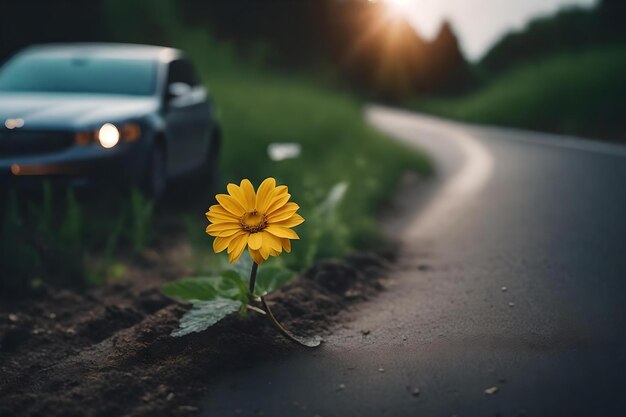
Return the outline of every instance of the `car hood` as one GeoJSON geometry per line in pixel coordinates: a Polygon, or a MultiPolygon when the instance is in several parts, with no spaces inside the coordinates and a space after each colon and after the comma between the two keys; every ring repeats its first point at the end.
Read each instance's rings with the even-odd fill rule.
{"type": "Polygon", "coordinates": [[[70,129],[74,130],[95,128],[100,124],[108,122],[122,122],[127,120],[140,118],[158,110],[159,100],[155,97],[103,96],[73,94],[4,94],[0,95],[0,127],[8,119],[23,119],[25,129],[70,129]]]}

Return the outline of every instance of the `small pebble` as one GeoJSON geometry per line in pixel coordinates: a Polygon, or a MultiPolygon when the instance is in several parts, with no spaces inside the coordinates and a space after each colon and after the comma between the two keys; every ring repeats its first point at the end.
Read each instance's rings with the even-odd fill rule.
{"type": "Polygon", "coordinates": [[[385,369],[381,367],[378,369],[379,372],[384,373],[385,371],[385,369]]]}
{"type": "Polygon", "coordinates": [[[171,401],[174,397],[176,395],[172,392],[171,392],[167,395],[166,399],[167,401],[171,401]]]}
{"type": "Polygon", "coordinates": [[[177,407],[180,411],[187,412],[194,412],[198,411],[198,407],[187,405],[181,405],[177,407]]]}
{"type": "Polygon", "coordinates": [[[55,317],[57,317],[55,313],[49,313],[48,317],[53,320],[57,318],[55,317]]]}
{"type": "Polygon", "coordinates": [[[372,332],[369,330],[361,330],[362,335],[366,336],[370,334],[372,332]]]}
{"type": "Polygon", "coordinates": [[[502,292],[506,292],[508,288],[506,286],[502,286],[501,289],[502,292]]]}
{"type": "Polygon", "coordinates": [[[418,397],[420,395],[420,391],[419,388],[415,388],[411,390],[411,395],[414,397],[418,397]]]}
{"type": "Polygon", "coordinates": [[[498,387],[494,386],[492,387],[490,387],[484,390],[484,393],[487,395],[492,395],[498,392],[498,387]]]}
{"type": "Polygon", "coordinates": [[[353,290],[349,290],[344,293],[344,297],[351,299],[357,298],[362,295],[361,294],[359,291],[353,290]]]}
{"type": "Polygon", "coordinates": [[[8,315],[8,317],[9,321],[13,322],[17,322],[19,319],[17,315],[12,313],[8,315]]]}
{"type": "Polygon", "coordinates": [[[346,388],[345,384],[339,384],[338,389],[339,390],[344,390],[346,388]]]}
{"type": "Polygon", "coordinates": [[[67,328],[65,331],[66,334],[72,336],[76,334],[76,333],[75,329],[71,328],[67,328]]]}
{"type": "Polygon", "coordinates": [[[407,340],[407,336],[405,335],[402,336],[403,341],[406,341],[407,340]]]}
{"type": "Polygon", "coordinates": [[[514,307],[515,305],[515,303],[513,302],[509,302],[508,305],[510,307],[514,307]]]}

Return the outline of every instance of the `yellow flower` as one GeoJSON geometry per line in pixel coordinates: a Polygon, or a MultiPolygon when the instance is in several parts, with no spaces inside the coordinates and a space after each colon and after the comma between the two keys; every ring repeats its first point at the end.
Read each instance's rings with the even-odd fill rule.
{"type": "Polygon", "coordinates": [[[206,214],[208,220],[212,223],[206,229],[206,233],[215,237],[213,248],[216,254],[227,249],[229,262],[233,263],[238,260],[247,246],[252,259],[260,265],[271,256],[278,256],[284,249],[288,254],[291,250],[290,239],[299,239],[298,235],[291,228],[301,224],[304,220],[296,211],[300,208],[296,203],[288,201],[291,197],[286,186],[276,186],[275,178],[267,178],[262,182],[256,193],[250,181],[246,179],[242,180],[239,186],[231,183],[227,185],[228,194],[216,194],[216,199],[219,204],[211,206],[206,214]]]}

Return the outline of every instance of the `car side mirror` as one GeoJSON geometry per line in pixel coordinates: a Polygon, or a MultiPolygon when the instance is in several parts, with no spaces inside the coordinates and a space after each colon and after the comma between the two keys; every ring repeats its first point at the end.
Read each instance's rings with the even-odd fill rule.
{"type": "Polygon", "coordinates": [[[182,82],[174,82],[168,86],[168,98],[173,99],[185,96],[191,93],[192,88],[189,84],[182,82]]]}

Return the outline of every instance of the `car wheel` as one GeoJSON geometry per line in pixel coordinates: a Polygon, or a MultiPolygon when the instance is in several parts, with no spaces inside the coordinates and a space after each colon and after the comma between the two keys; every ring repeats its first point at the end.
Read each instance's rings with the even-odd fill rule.
{"type": "Polygon", "coordinates": [[[157,145],[153,146],[149,161],[146,174],[144,180],[143,189],[146,194],[153,199],[157,199],[161,197],[165,190],[167,182],[166,169],[166,155],[163,146],[157,145]]]}

